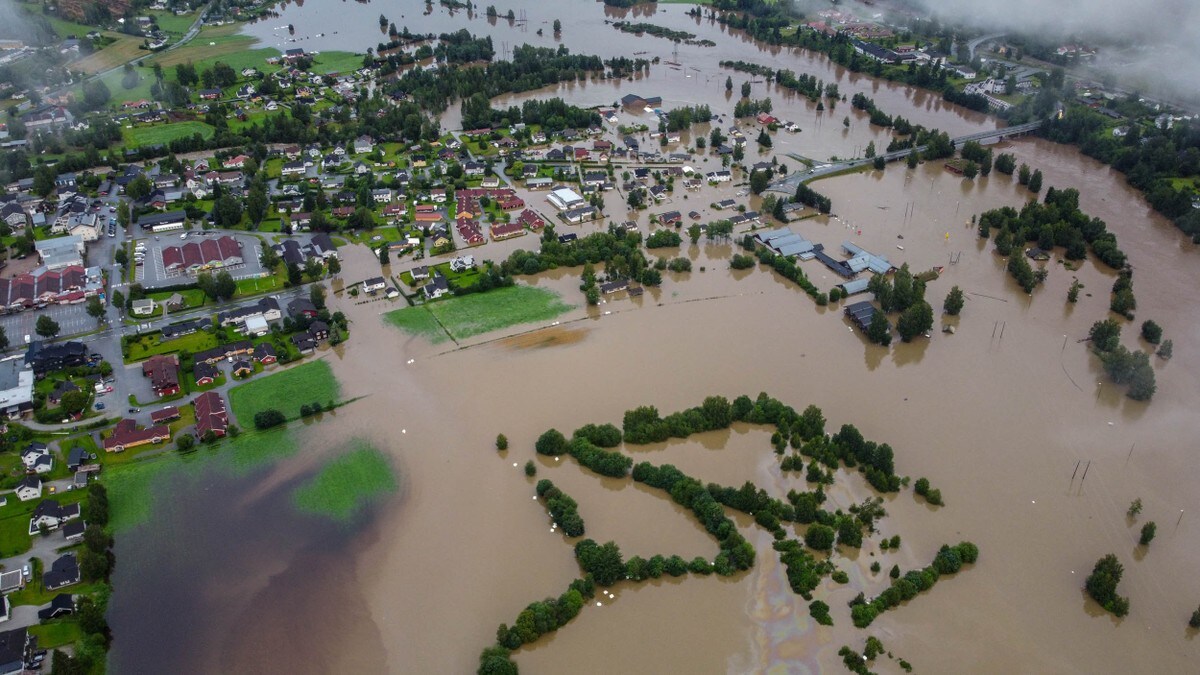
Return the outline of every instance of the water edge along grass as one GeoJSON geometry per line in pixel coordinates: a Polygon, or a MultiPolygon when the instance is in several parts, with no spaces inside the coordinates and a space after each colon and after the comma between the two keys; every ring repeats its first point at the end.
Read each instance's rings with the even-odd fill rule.
{"type": "Polygon", "coordinates": [[[340,393],[340,387],[328,363],[322,360],[317,360],[264,377],[256,378],[245,384],[232,388],[229,392],[230,403],[235,417],[243,427],[251,427],[256,413],[270,409],[278,410],[291,420],[299,416],[301,406],[316,402],[323,406],[337,399],[340,393]]]}
{"type": "Polygon", "coordinates": [[[397,483],[389,462],[384,455],[366,441],[355,439],[349,444],[353,449],[323,465],[317,473],[293,492],[293,501],[300,511],[326,516],[339,521],[348,521],[371,502],[386,494],[396,491],[397,483]]]}
{"type": "Polygon", "coordinates": [[[428,338],[435,343],[443,341],[447,335],[456,340],[463,339],[516,325],[549,320],[575,308],[565,303],[559,295],[546,289],[518,285],[487,292],[457,297],[420,306],[395,310],[384,315],[387,322],[408,333],[428,338]]]}

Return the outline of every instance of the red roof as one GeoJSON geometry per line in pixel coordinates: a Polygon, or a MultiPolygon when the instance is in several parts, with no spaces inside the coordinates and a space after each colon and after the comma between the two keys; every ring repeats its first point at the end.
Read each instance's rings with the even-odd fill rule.
{"type": "Polygon", "coordinates": [[[217,392],[205,392],[197,397],[194,401],[197,431],[202,435],[211,430],[217,436],[225,436],[228,422],[227,409],[224,401],[217,392]]]}
{"type": "Polygon", "coordinates": [[[516,223],[497,223],[490,225],[491,235],[493,239],[502,239],[518,235],[524,233],[524,226],[518,222],[516,223]]]}
{"type": "Polygon", "coordinates": [[[119,451],[129,447],[170,439],[170,431],[167,426],[159,425],[141,429],[137,428],[137,424],[134,420],[126,418],[118,422],[114,428],[112,434],[104,440],[104,447],[106,451],[119,451]]]}
{"type": "Polygon", "coordinates": [[[157,424],[180,417],[180,413],[177,407],[173,406],[169,406],[158,411],[151,413],[151,421],[157,424]]]}

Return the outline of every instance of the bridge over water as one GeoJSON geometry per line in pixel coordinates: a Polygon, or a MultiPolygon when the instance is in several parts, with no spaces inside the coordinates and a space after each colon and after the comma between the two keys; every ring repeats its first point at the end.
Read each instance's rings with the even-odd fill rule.
{"type": "MultiPolygon", "coordinates": [[[[860,158],[824,164],[819,168],[795,172],[770,184],[766,191],[794,194],[800,184],[866,164],[874,162],[874,158],[860,158]]],[[[952,139],[955,148],[960,148],[966,142],[973,141],[984,143],[1003,140],[1027,134],[1037,130],[1045,124],[1045,119],[1019,125],[974,133],[952,139]]],[[[909,148],[886,153],[879,155],[887,162],[897,161],[905,158],[914,151],[923,151],[928,147],[923,145],[915,148],[909,148]]],[[[806,159],[795,155],[788,155],[796,159],[806,159]]]]}

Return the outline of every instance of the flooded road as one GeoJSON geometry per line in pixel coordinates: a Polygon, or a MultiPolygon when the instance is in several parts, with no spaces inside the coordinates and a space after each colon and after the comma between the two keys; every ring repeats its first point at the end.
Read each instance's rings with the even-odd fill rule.
{"type": "MultiPolygon", "coordinates": [[[[617,600],[587,607],[574,622],[513,656],[525,672],[641,672],[812,672],[842,669],[836,649],[873,635],[921,672],[1030,672],[1188,672],[1199,649],[1185,622],[1200,600],[1192,564],[1200,553],[1200,501],[1191,457],[1200,428],[1200,302],[1194,249],[1112,171],[1066,147],[1025,139],[1002,149],[1045,173],[1045,186],[1079,188],[1083,210],[1107,220],[1135,269],[1139,321],[1154,318],[1175,342],[1175,358],[1155,361],[1159,392],[1148,406],[1126,399],[1079,340],[1093,322],[1106,317],[1113,274],[1089,261],[1074,273],[1051,261],[1048,280],[1029,297],[1017,290],[989,243],[978,239],[970,216],[1000,205],[1020,206],[1031,195],[1005,175],[968,182],[933,163],[844,176],[813,185],[833,200],[835,215],[793,223],[793,229],[835,251],[847,239],[917,270],[945,266],[926,294],[936,309],[953,284],[969,294],[954,335],[941,334],[888,348],[867,344],[834,307],[818,308],[797,287],[766,269],[729,271],[730,243],[687,245],[650,254],[690,257],[696,272],[664,275],[664,285],[635,300],[619,297],[586,309],[573,270],[520,279],[556,291],[576,306],[554,329],[528,326],[438,346],[387,327],[379,315],[397,305],[338,297],[331,302],[351,318],[352,340],[330,358],[346,398],[363,397],[317,425],[302,427],[303,451],[253,478],[164,485],[173,497],[159,524],[118,538],[114,664],[135,673],[150,665],[169,672],[472,672],[480,650],[531,601],[560,594],[579,573],[570,548],[533,495],[536,478],[549,478],[577,500],[590,537],[616,540],[627,555],[714,555],[716,546],[690,517],[657,492],[534,455],[533,442],[549,426],[568,433],[586,422],[620,422],[624,410],[647,403],[666,413],[697,404],[707,395],[770,394],[800,410],[811,402],[823,408],[829,431],[853,422],[868,438],[893,445],[898,474],[929,477],[948,505],[933,509],[906,491],[886,497],[882,534],[902,536],[900,551],[881,553],[874,538],[857,555],[837,558],[851,583],[824,583],[814,595],[832,606],[835,627],[814,626],[804,601],[790,591],[768,537],[745,518],[736,521],[760,553],[754,570],[730,579],[689,577],[615,589],[617,600]],[[284,488],[351,436],[365,436],[390,455],[405,489],[352,532],[289,513],[284,488]],[[886,569],[924,567],[940,545],[967,539],[980,545],[979,563],[878,619],[867,632],[852,629],[845,603],[860,591],[872,596],[887,586],[886,569]],[[1130,616],[1113,620],[1083,595],[1082,581],[1098,558],[1112,551],[1126,567],[1120,592],[1131,599],[1130,616]],[[1146,520],[1157,520],[1160,535],[1147,550],[1136,546],[1138,529],[1146,520]],[[155,618],[170,605],[189,609],[177,627],[155,618]],[[1138,524],[1127,520],[1124,510],[1139,496],[1146,506],[1138,524]],[[1077,305],[1064,302],[1073,276],[1086,285],[1077,305]],[[1085,482],[1070,479],[1077,464],[1091,462],[1085,482]],[[494,450],[496,433],[508,435],[510,451],[494,450]],[[520,469],[531,458],[539,469],[533,480],[520,469]]],[[[802,476],[781,473],[764,431],[739,424],[731,430],[653,446],[625,448],[636,461],[668,462],[701,479],[733,486],[752,479],[777,496],[805,487],[802,476]]],[[[951,133],[995,123],[917,100],[914,92],[879,84],[876,102],[890,114],[923,115],[951,133]]],[[[632,39],[599,23],[600,6],[579,2],[579,12],[562,11],[565,39],[580,53],[632,39]]],[[[277,21],[311,31],[327,6],[372,30],[385,7],[309,0],[277,21]]],[[[511,43],[536,35],[436,8],[419,30],[507,31],[511,43]]],[[[710,61],[770,54],[704,23],[691,32],[717,35],[710,61]]],[[[347,283],[377,274],[378,266],[364,246],[342,249],[347,283]]],[[[872,494],[858,475],[841,475],[829,499],[842,508],[872,494]]],[[[537,242],[529,235],[472,252],[494,260],[537,242]]],[[[823,291],[839,281],[815,260],[801,266],[823,291]]],[[[662,7],[650,17],[656,24],[682,25],[682,7],[662,7]]],[[[686,95],[663,77],[641,92],[686,95]]],[[[803,56],[779,54],[770,58],[802,73],[803,56]]],[[[1138,347],[1136,324],[1128,324],[1122,342],[1138,347]]],[[[663,50],[668,43],[644,38],[637,48],[663,50]]],[[[582,103],[592,84],[565,95],[582,103]]]]}

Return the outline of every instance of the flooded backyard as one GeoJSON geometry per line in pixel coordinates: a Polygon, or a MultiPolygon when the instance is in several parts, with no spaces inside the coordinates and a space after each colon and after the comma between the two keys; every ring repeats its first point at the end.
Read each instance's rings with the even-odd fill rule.
{"type": "MultiPolygon", "coordinates": [[[[381,318],[395,303],[334,298],[352,322],[350,343],[326,355],[350,404],[322,421],[296,429],[300,452],[243,477],[205,474],[160,485],[153,521],[117,538],[112,665],[120,672],[473,672],[481,649],[531,601],[560,594],[580,573],[570,546],[533,496],[535,480],[547,477],[577,500],[590,538],[618,541],[626,555],[713,556],[716,546],[692,516],[655,491],[533,454],[534,440],[551,426],[568,434],[587,422],[620,424],[624,410],[648,403],[664,414],[699,404],[707,396],[768,393],[795,408],[821,406],[832,432],[845,422],[895,449],[897,474],[929,478],[947,504],[931,508],[907,490],[886,497],[882,534],[902,536],[901,550],[881,553],[874,538],[852,557],[837,558],[850,584],[824,583],[814,594],[833,608],[835,627],[817,626],[790,587],[767,535],[747,518],[734,519],[759,552],[754,570],[729,578],[691,576],[613,588],[617,598],[588,606],[570,625],[513,654],[524,672],[668,672],[713,673],[839,671],[841,645],[859,649],[868,634],[925,672],[1077,672],[1188,672],[1198,652],[1185,620],[1200,601],[1192,563],[1200,553],[1200,499],[1189,459],[1200,431],[1200,319],[1195,250],[1112,171],[1066,147],[1028,138],[997,148],[1044,172],[1046,186],[1079,188],[1081,209],[1108,222],[1134,267],[1139,320],[1156,319],[1176,345],[1172,361],[1155,360],[1159,391],[1149,405],[1128,400],[1080,340],[1094,321],[1106,318],[1113,273],[1090,260],[1074,273],[1052,260],[1048,279],[1030,296],[1021,293],[969,220],[990,207],[1019,206],[1032,195],[1006,175],[966,182],[934,163],[853,174],[816,182],[837,215],[794,222],[792,229],[834,251],[847,239],[916,271],[945,267],[926,294],[936,310],[953,284],[968,294],[955,334],[942,334],[886,348],[868,344],[835,307],[818,308],[798,287],[766,268],[729,270],[733,244],[702,242],[648,253],[692,258],[694,272],[664,275],[663,285],[636,299],[613,295],[597,308],[585,308],[576,269],[519,279],[556,292],[574,306],[555,326],[533,325],[437,345],[402,333],[381,318]],[[298,513],[285,496],[325,456],[351,436],[368,438],[389,457],[403,487],[349,527],[298,513]],[[879,618],[865,632],[852,628],[846,603],[860,591],[871,597],[888,586],[887,568],[928,565],[940,545],[967,539],[980,546],[980,562],[879,618]],[[1121,589],[1133,607],[1123,621],[1105,614],[1081,590],[1094,561],[1112,551],[1126,567],[1121,589]],[[1137,546],[1137,528],[1148,519],[1159,522],[1159,536],[1147,551],[1137,546]],[[1074,277],[1086,284],[1077,305],[1064,302],[1074,277]],[[1146,504],[1137,526],[1124,513],[1136,496],[1146,504]],[[1080,462],[1092,464],[1083,483],[1071,473],[1080,462]],[[496,434],[507,434],[510,450],[495,451],[496,434]],[[527,479],[521,467],[532,458],[539,474],[527,479]]],[[[994,126],[995,120],[944,104],[932,95],[842,72],[817,55],[772,50],[682,15],[687,6],[661,5],[638,16],[718,42],[713,48],[679,46],[679,60],[700,69],[692,79],[659,65],[638,82],[597,82],[511,97],[558,95],[580,105],[604,105],[630,91],[664,97],[664,107],[706,101],[728,114],[719,59],[739,59],[807,72],[873,96],[882,110],[957,134],[994,126]]],[[[591,2],[512,5],[529,16],[528,30],[435,7],[364,4],[309,0],[247,30],[273,45],[293,22],[304,49],[364,49],[378,42],[377,15],[417,32],[467,29],[509,43],[555,44],[548,21],[563,19],[563,41],[576,53],[670,55],[670,42],[621,34],[599,20],[620,15],[591,2]]],[[[621,448],[637,462],[672,463],[703,481],[736,486],[752,480],[776,496],[807,487],[801,474],[782,474],[763,428],[740,425],[663,444],[621,448]]],[[[773,149],[817,158],[887,139],[842,104],[822,122],[808,104],[773,93],[778,113],[805,128],[773,149]]],[[[376,274],[372,253],[361,245],[340,250],[347,283],[376,274]]],[[[873,494],[858,474],[840,476],[829,500],[842,509],[873,494]]],[[[473,251],[494,261],[538,243],[530,235],[473,251]]],[[[840,281],[814,260],[801,266],[822,291],[840,281]]],[[[707,189],[670,209],[707,204],[717,192],[707,189]]],[[[1123,344],[1139,346],[1136,324],[1127,324],[1123,344]]]]}

